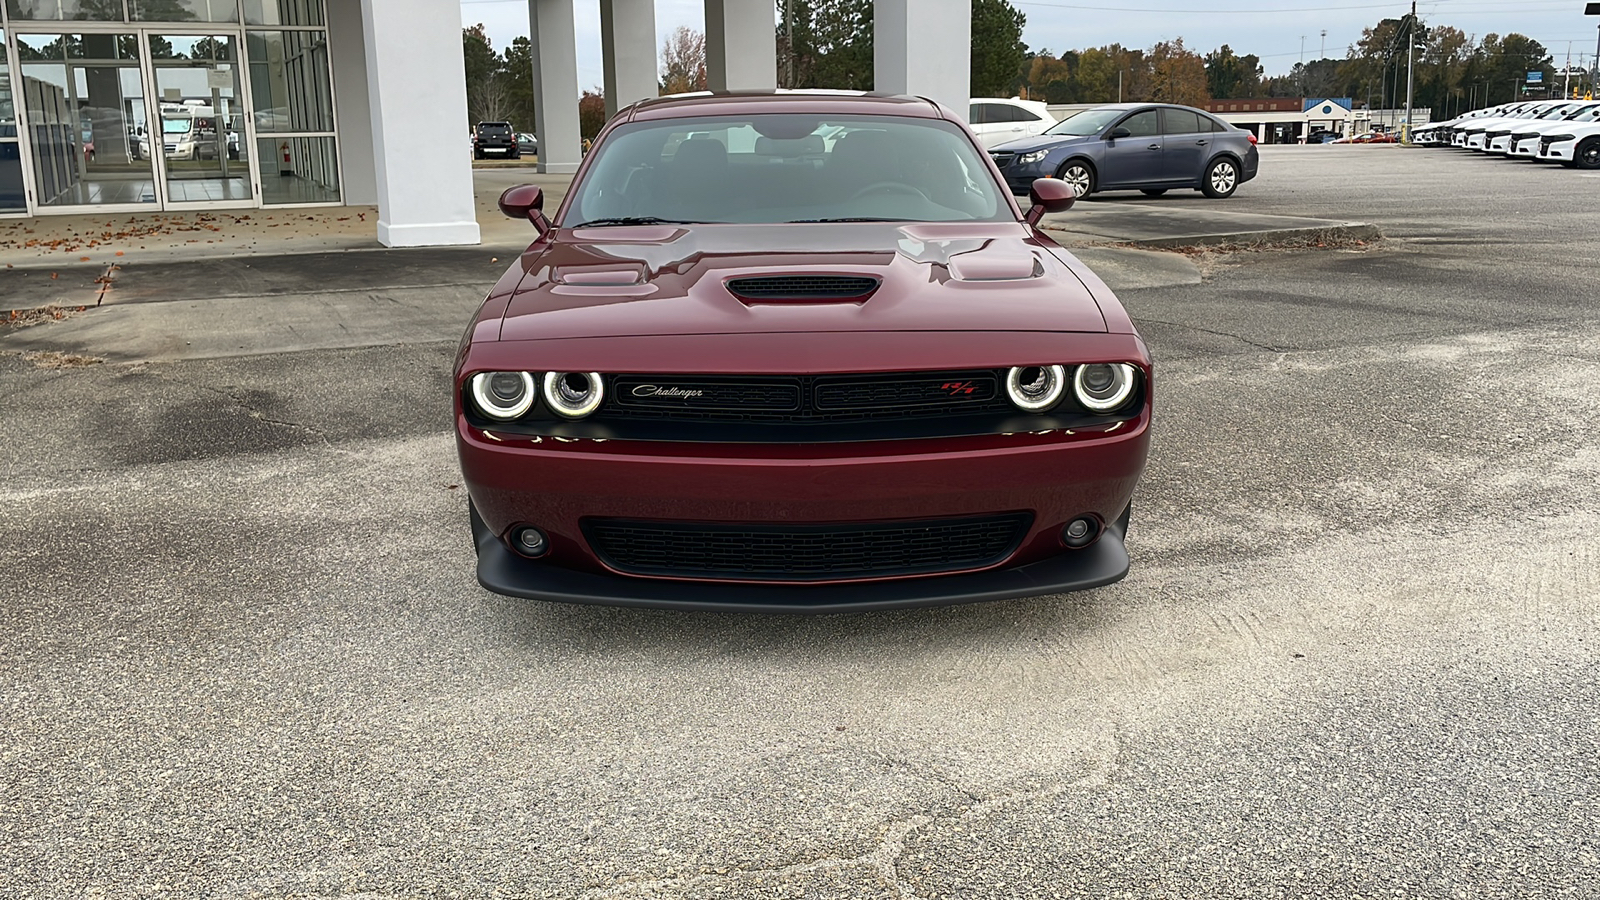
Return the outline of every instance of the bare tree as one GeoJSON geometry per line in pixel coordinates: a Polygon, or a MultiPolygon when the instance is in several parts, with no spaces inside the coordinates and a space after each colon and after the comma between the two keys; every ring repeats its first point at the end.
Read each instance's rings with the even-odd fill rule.
{"type": "Polygon", "coordinates": [[[497,76],[480,81],[469,93],[469,105],[475,122],[490,122],[505,121],[512,106],[504,78],[497,76]]]}
{"type": "Polygon", "coordinates": [[[661,90],[662,94],[671,94],[705,90],[707,85],[705,34],[700,31],[680,26],[663,43],[661,54],[661,69],[662,73],[661,90]]]}

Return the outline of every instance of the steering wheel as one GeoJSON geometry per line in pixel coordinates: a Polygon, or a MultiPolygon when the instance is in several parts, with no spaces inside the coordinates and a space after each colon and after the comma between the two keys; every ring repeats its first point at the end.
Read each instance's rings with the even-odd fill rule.
{"type": "Polygon", "coordinates": [[[872,183],[863,187],[852,195],[851,200],[858,199],[870,193],[881,190],[896,193],[914,195],[926,201],[929,199],[924,193],[914,186],[902,182],[886,180],[872,183]]]}

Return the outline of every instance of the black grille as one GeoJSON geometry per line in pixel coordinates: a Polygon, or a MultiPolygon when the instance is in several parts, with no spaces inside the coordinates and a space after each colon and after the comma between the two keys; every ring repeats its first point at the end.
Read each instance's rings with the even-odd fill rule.
{"type": "Polygon", "coordinates": [[[867,296],[878,286],[878,280],[872,277],[805,275],[801,276],[772,276],[731,279],[727,283],[728,290],[739,297],[751,299],[852,299],[867,296]]]}
{"type": "Polygon", "coordinates": [[[762,581],[812,581],[936,573],[974,569],[1001,563],[1015,551],[1031,522],[1031,514],[1015,513],[982,517],[874,524],[802,526],[663,523],[611,519],[584,519],[583,526],[590,545],[610,567],[628,574],[762,581]]]}
{"type": "Polygon", "coordinates": [[[875,375],[776,376],[685,376],[621,375],[612,377],[607,405],[595,418],[646,419],[683,421],[822,422],[859,421],[882,417],[922,417],[1010,411],[1011,407],[1001,393],[999,372],[992,370],[961,371],[875,375]]]}
{"type": "Polygon", "coordinates": [[[990,154],[998,167],[1003,169],[1011,164],[1016,154],[1010,151],[1005,151],[1001,152],[994,152],[990,154]]]}

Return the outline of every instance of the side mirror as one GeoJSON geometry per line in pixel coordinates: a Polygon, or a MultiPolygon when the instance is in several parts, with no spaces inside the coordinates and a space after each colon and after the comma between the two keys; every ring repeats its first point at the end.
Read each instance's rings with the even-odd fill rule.
{"type": "Polygon", "coordinates": [[[541,237],[550,230],[550,224],[542,212],[543,197],[541,188],[534,185],[516,185],[503,192],[498,201],[499,208],[505,216],[515,219],[526,219],[532,223],[541,237]]]}
{"type": "Polygon", "coordinates": [[[1064,181],[1052,178],[1039,178],[1032,182],[1029,195],[1032,205],[1025,215],[1025,221],[1031,226],[1036,226],[1040,219],[1046,214],[1066,211],[1074,205],[1076,197],[1071,186],[1064,181]]]}
{"type": "Polygon", "coordinates": [[[1112,140],[1120,138],[1127,138],[1132,136],[1131,131],[1124,126],[1118,126],[1110,131],[1106,136],[1108,140],[1112,140]]]}

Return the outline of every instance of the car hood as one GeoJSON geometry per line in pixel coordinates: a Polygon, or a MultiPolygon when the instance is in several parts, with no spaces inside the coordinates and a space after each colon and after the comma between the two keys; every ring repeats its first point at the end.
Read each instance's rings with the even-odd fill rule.
{"type": "Polygon", "coordinates": [[[1000,223],[861,223],[772,225],[622,226],[557,230],[530,247],[519,260],[524,273],[508,303],[499,334],[502,341],[616,336],[796,332],[942,331],[1028,331],[1105,332],[1107,325],[1093,294],[1067,263],[1020,222],[1000,223]],[[732,278],[789,275],[865,276],[879,283],[867,297],[839,301],[753,300],[734,296],[725,283],[732,278]]]}
{"type": "Polygon", "coordinates": [[[1001,143],[990,149],[990,152],[1003,150],[1023,153],[1039,149],[1052,149],[1058,147],[1089,142],[1099,139],[1097,135],[1084,136],[1041,134],[1021,138],[1001,143]]]}

